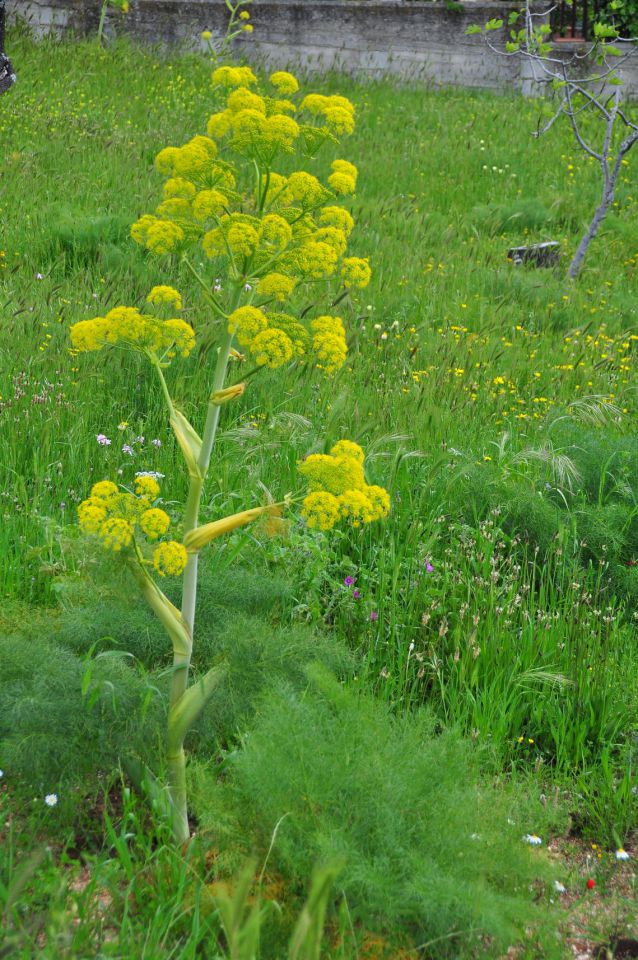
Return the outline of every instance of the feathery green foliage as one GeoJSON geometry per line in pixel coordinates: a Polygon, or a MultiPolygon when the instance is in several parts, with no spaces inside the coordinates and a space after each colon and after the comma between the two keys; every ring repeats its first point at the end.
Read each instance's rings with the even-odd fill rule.
{"type": "MultiPolygon", "coordinates": [[[[551,874],[542,852],[530,851],[520,838],[532,828],[496,789],[478,786],[476,754],[453,732],[437,735],[433,716],[421,712],[398,719],[371,697],[346,690],[320,668],[310,669],[310,688],[301,696],[287,687],[267,697],[242,750],[228,759],[226,780],[216,786],[205,772],[200,774],[196,800],[201,823],[219,843],[234,849],[254,844],[257,853],[264,857],[276,826],[269,862],[295,885],[304,884],[316,859],[344,861],[337,885],[355,921],[367,929],[408,934],[414,945],[438,939],[436,956],[459,956],[459,945],[489,934],[502,946],[508,938],[520,937],[533,914],[529,884],[542,884],[551,874]]],[[[533,827],[538,829],[540,806],[533,827]]]]}

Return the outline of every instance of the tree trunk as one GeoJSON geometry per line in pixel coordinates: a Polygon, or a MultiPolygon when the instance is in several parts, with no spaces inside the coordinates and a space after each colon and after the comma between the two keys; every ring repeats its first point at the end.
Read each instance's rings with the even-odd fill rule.
{"type": "Polygon", "coordinates": [[[609,208],[613,201],[615,192],[615,179],[604,187],[602,199],[586,232],[581,239],[575,254],[570,264],[568,271],[568,275],[570,279],[575,279],[578,275],[582,267],[583,262],[589,246],[596,234],[607,213],[609,208]]]}
{"type": "Polygon", "coordinates": [[[0,94],[6,91],[12,86],[16,79],[12,64],[4,52],[5,30],[5,0],[0,0],[0,94]]]}

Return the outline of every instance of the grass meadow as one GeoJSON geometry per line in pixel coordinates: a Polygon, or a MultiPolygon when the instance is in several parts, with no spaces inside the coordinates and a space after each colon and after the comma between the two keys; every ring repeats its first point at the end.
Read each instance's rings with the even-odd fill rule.
{"type": "MultiPolygon", "coordinates": [[[[297,365],[258,374],[240,400],[225,408],[202,513],[205,522],[297,488],[297,462],[346,435],[366,447],[369,479],[389,489],[393,508],[386,522],[327,534],[309,530],[294,515],[285,537],[271,538],[258,526],[232,535],[207,554],[202,569],[196,671],[223,655],[229,672],[189,739],[195,839],[184,858],[136,791],[128,754],[151,756],[162,736],[170,669],[170,646],[126,579],[115,580],[77,532],[76,507],[97,479],[131,480],[139,470],[161,471],[166,509],[177,513],[186,493],[179,455],[151,371],[114,353],[79,356],[70,347],[69,326],[121,304],[140,305],[155,283],[178,286],[199,341],[195,354],[167,371],[174,397],[185,402],[208,389],[216,344],[207,335],[206,305],[183,264],[148,257],[129,237],[130,224],[156,205],[161,182],[152,165],[158,150],[202,132],[216,104],[206,57],[111,44],[41,41],[14,31],[8,42],[20,82],[0,99],[0,769],[0,908],[5,923],[0,958],[290,958],[588,957],[597,945],[638,936],[635,910],[638,804],[638,423],[637,368],[638,159],[630,154],[614,206],[576,283],[567,284],[564,270],[601,192],[597,170],[558,124],[541,140],[532,136],[549,107],[513,96],[326,77],[320,89],[349,96],[358,112],[346,153],[359,169],[351,253],[371,260],[373,281],[338,302],[348,333],[348,362],[332,381],[297,365]],[[509,247],[549,239],[561,242],[560,268],[515,267],[506,257],[509,247]],[[312,948],[298,932],[309,914],[316,928],[312,948]]],[[[328,154],[311,171],[325,176],[328,154]]]]}

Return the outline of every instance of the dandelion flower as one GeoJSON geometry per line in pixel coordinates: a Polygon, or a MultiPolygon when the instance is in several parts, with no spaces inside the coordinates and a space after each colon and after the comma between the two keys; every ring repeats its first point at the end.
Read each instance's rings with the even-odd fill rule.
{"type": "Polygon", "coordinates": [[[44,802],[48,807],[52,808],[56,806],[58,802],[58,796],[54,793],[45,795],[44,802]]]}

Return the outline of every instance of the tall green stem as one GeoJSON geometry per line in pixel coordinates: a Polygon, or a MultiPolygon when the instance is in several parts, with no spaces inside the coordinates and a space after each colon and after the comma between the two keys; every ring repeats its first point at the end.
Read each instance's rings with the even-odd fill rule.
{"type": "MultiPolygon", "coordinates": [[[[184,747],[183,749],[184,733],[175,734],[175,707],[188,690],[188,685],[197,592],[198,554],[193,552],[189,557],[184,574],[182,598],[181,620],[190,640],[186,656],[175,650],[170,697],[171,712],[169,713],[167,767],[170,794],[173,811],[173,831],[176,841],[182,843],[188,840],[190,834],[188,822],[184,747]]],[[[220,406],[209,401],[200,454],[198,460],[198,475],[191,474],[184,516],[184,535],[198,526],[200,502],[219,423],[220,406]]],[[[226,333],[219,351],[213,379],[211,394],[223,389],[233,338],[232,334],[226,333]]],[[[240,303],[242,286],[238,283],[233,296],[231,313],[240,303]]]]}

